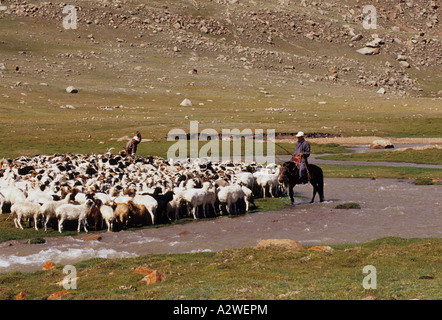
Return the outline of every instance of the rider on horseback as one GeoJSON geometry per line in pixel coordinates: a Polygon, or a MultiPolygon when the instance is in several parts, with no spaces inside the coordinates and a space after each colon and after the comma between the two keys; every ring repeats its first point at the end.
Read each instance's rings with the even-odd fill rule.
{"type": "Polygon", "coordinates": [[[299,175],[300,183],[304,184],[308,183],[309,180],[307,166],[308,164],[307,159],[310,155],[310,145],[304,138],[304,133],[300,131],[296,136],[298,138],[298,142],[296,144],[295,150],[291,160],[292,161],[296,162],[299,169],[299,175]]]}

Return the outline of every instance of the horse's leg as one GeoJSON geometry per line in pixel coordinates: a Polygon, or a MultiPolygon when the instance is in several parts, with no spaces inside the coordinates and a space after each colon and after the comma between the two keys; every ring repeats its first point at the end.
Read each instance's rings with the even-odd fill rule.
{"type": "Polygon", "coordinates": [[[324,190],[323,181],[319,181],[321,182],[318,182],[318,193],[320,198],[320,202],[323,202],[324,200],[324,193],[323,188],[324,190]]]}
{"type": "Polygon", "coordinates": [[[313,196],[310,202],[311,203],[315,202],[314,201],[314,197],[315,198],[317,192],[317,188],[315,184],[311,184],[313,185],[313,196]]]}
{"type": "Polygon", "coordinates": [[[290,184],[289,189],[289,194],[291,202],[291,204],[294,204],[294,193],[293,189],[295,185],[291,186],[290,184]]]}

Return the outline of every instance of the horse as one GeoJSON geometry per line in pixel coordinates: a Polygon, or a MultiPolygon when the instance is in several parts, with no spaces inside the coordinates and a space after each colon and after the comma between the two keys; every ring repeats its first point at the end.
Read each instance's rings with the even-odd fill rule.
{"type": "MultiPolygon", "coordinates": [[[[292,204],[294,204],[294,194],[293,189],[296,184],[300,184],[299,173],[299,169],[296,163],[292,161],[284,162],[280,167],[278,181],[283,184],[289,186],[289,194],[292,204]]],[[[308,164],[309,180],[313,187],[313,196],[310,203],[313,203],[317,192],[320,198],[320,202],[324,202],[324,197],[323,188],[324,190],[323,172],[321,168],[317,166],[312,164],[308,164]]]]}

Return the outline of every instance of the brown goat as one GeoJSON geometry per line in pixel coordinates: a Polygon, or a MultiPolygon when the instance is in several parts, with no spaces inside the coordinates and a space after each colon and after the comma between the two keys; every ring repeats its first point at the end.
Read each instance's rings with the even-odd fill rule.
{"type": "Polygon", "coordinates": [[[118,203],[113,206],[115,218],[115,220],[119,225],[121,227],[136,226],[140,224],[143,225],[147,225],[150,220],[150,215],[144,205],[138,205],[132,202],[133,201],[128,201],[128,203],[118,203]]]}
{"type": "Polygon", "coordinates": [[[102,214],[101,216],[100,206],[102,205],[102,201],[98,199],[94,199],[95,204],[89,210],[87,217],[87,222],[89,226],[94,226],[96,231],[100,229],[101,229],[102,223],[102,214]]]}
{"type": "Polygon", "coordinates": [[[128,203],[129,209],[131,213],[130,218],[130,224],[134,226],[136,226],[140,224],[143,225],[147,225],[151,221],[150,214],[144,205],[138,205],[131,201],[128,201],[128,203]]]}
{"type": "Polygon", "coordinates": [[[113,210],[114,208],[115,219],[116,223],[121,227],[123,227],[127,228],[129,224],[130,215],[131,215],[130,209],[128,204],[126,203],[118,203],[112,206],[113,210]]]}

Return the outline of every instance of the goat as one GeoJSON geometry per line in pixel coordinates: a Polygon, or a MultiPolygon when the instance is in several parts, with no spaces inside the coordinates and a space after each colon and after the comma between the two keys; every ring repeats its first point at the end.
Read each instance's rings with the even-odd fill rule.
{"type": "Polygon", "coordinates": [[[88,232],[86,225],[87,215],[90,209],[94,204],[94,200],[89,199],[83,204],[79,205],[69,204],[64,204],[60,206],[56,209],[56,216],[58,219],[58,229],[61,234],[63,227],[63,222],[66,220],[78,220],[77,232],[80,232],[80,228],[82,223],[85,232],[88,232]]]}
{"type": "Polygon", "coordinates": [[[22,202],[15,202],[11,207],[11,213],[13,217],[14,223],[16,228],[21,228],[19,229],[23,230],[23,228],[21,224],[21,219],[24,218],[33,218],[34,220],[34,226],[36,230],[38,230],[37,219],[41,216],[40,205],[35,203],[24,201],[22,202]]]}
{"type": "Polygon", "coordinates": [[[48,201],[43,203],[40,209],[41,211],[42,216],[44,220],[44,227],[45,233],[47,230],[47,225],[50,219],[55,218],[56,218],[56,212],[55,212],[58,207],[64,204],[66,204],[70,202],[70,196],[66,197],[62,200],[58,201],[52,201],[54,200],[48,201]]]}
{"type": "Polygon", "coordinates": [[[227,213],[231,214],[239,211],[236,204],[240,199],[244,199],[246,206],[246,210],[248,210],[248,202],[247,197],[244,192],[241,186],[235,184],[226,187],[220,188],[218,194],[218,198],[220,202],[220,210],[222,213],[222,206],[225,205],[226,207],[227,213]]]}
{"type": "Polygon", "coordinates": [[[90,226],[94,226],[95,230],[98,231],[102,224],[102,217],[100,209],[102,202],[100,199],[94,199],[95,205],[91,206],[87,214],[87,224],[90,226]]]}
{"type": "Polygon", "coordinates": [[[210,185],[209,183],[204,183],[202,188],[189,189],[184,192],[183,195],[183,199],[187,202],[188,206],[192,206],[192,214],[195,220],[196,218],[197,220],[197,210],[199,206],[202,206],[203,210],[203,216],[206,217],[205,208],[206,203],[207,199],[207,195],[210,185]]]}
{"type": "Polygon", "coordinates": [[[105,221],[107,226],[107,230],[109,231],[113,231],[113,223],[115,219],[114,211],[111,206],[107,205],[103,205],[100,207],[100,211],[102,216],[103,221],[105,221]]]}
{"type": "Polygon", "coordinates": [[[130,208],[128,203],[114,203],[113,207],[112,208],[114,212],[115,220],[118,224],[121,227],[125,227],[127,228],[129,224],[129,220],[131,216],[130,208]]]}
{"type": "Polygon", "coordinates": [[[158,208],[158,203],[156,199],[151,196],[147,195],[137,195],[132,199],[133,204],[139,205],[143,205],[151,216],[152,226],[155,222],[155,218],[154,213],[155,213],[157,208],[158,208]]]}

